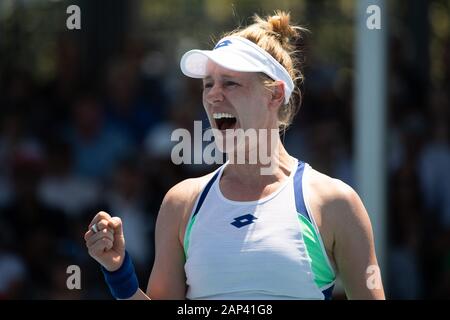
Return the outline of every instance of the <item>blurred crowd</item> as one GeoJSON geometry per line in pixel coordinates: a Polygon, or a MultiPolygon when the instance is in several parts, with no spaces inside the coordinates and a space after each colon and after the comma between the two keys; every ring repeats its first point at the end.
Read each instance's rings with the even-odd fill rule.
{"type": "MultiPolygon", "coordinates": [[[[79,47],[68,38],[62,36],[55,47],[56,71],[54,79],[43,83],[35,80],[29,70],[12,65],[1,65],[0,91],[0,299],[107,299],[111,297],[103,280],[99,265],[88,256],[83,237],[95,212],[103,210],[122,218],[127,248],[134,260],[141,287],[145,289],[154,259],[154,228],[161,200],[170,187],[183,179],[204,174],[216,168],[205,165],[174,165],[171,160],[171,133],[176,127],[192,130],[194,120],[206,120],[202,109],[200,82],[182,77],[175,64],[171,65],[172,72],[163,74],[156,70],[164,57],[153,55],[153,60],[148,60],[149,53],[141,46],[131,43],[111,58],[95,79],[82,77],[79,47]],[[79,265],[81,270],[81,290],[68,290],[66,285],[68,265],[79,265]],[[166,74],[177,74],[172,79],[166,74]]],[[[446,69],[441,87],[431,87],[421,80],[414,67],[405,57],[405,43],[400,39],[391,39],[389,43],[388,128],[386,145],[388,185],[387,189],[388,207],[387,218],[388,238],[387,269],[382,270],[388,298],[408,299],[450,297],[450,147],[449,143],[450,41],[446,45],[445,53],[441,58],[446,69]]],[[[351,73],[338,72],[342,66],[323,64],[311,58],[305,70],[304,101],[296,120],[283,138],[288,150],[292,155],[310,163],[315,169],[342,180],[354,187],[352,138],[353,134],[353,90],[351,73]]]]}

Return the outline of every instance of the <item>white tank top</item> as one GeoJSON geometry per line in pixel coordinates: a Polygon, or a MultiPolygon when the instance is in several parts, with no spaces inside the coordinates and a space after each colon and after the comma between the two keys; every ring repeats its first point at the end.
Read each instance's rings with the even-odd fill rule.
{"type": "Polygon", "coordinates": [[[256,201],[233,201],[224,197],[219,188],[219,182],[226,163],[217,170],[211,180],[206,184],[197,200],[186,228],[184,243],[186,261],[184,266],[187,279],[187,299],[330,299],[334,284],[335,274],[328,258],[316,224],[303,195],[306,191],[304,180],[308,178],[308,173],[311,167],[305,163],[297,160],[290,175],[275,192],[266,197],[256,201]]]}

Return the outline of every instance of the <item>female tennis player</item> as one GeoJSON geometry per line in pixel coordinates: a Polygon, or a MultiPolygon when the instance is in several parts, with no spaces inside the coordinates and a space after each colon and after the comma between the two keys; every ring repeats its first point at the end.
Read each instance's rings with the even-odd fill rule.
{"type": "MultiPolygon", "coordinates": [[[[156,227],[156,251],[155,260],[146,292],[139,289],[131,258],[126,251],[121,219],[100,211],[93,219],[85,236],[89,254],[100,263],[107,283],[114,297],[118,299],[330,299],[337,274],[341,277],[348,299],[384,299],[384,293],[378,269],[370,220],[360,199],[354,190],[344,183],[316,171],[309,165],[290,156],[277,135],[276,143],[268,147],[272,170],[271,174],[262,174],[263,161],[239,163],[231,159],[215,171],[205,176],[182,181],[167,192],[160,209],[156,227]]],[[[237,137],[232,133],[239,129],[265,131],[284,129],[291,123],[296,107],[293,101],[294,81],[301,77],[293,51],[292,40],[300,36],[303,29],[290,24],[289,13],[278,12],[264,19],[256,16],[253,25],[232,32],[221,39],[212,50],[190,50],[181,59],[181,71],[190,77],[203,79],[203,104],[218,142],[222,142],[229,157],[243,151],[247,160],[254,147],[251,143],[231,144],[237,137]]]]}

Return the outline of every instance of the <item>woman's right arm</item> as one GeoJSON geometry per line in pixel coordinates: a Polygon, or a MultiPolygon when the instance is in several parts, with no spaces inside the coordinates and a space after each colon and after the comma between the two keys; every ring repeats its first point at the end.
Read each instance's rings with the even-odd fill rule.
{"type": "MultiPolygon", "coordinates": [[[[193,190],[192,180],[187,180],[178,184],[168,191],[162,203],[157,219],[155,234],[155,259],[146,293],[139,289],[128,299],[135,300],[164,299],[185,299],[186,289],[186,279],[184,269],[185,258],[182,244],[179,237],[180,231],[184,224],[183,220],[187,213],[191,211],[195,197],[193,190]]],[[[99,212],[93,219],[85,236],[86,242],[90,255],[106,269],[111,272],[118,270],[121,266],[125,256],[125,240],[123,236],[122,222],[119,218],[113,217],[104,212],[99,212]],[[90,229],[95,222],[100,232],[95,233],[90,229]]]]}
{"type": "Polygon", "coordinates": [[[155,259],[152,271],[148,282],[147,295],[154,299],[185,299],[186,291],[186,278],[184,269],[185,259],[183,246],[179,236],[181,230],[184,226],[183,219],[191,209],[193,204],[192,193],[193,187],[192,180],[188,179],[176,185],[168,191],[162,203],[157,219],[155,233],[155,259]]]}

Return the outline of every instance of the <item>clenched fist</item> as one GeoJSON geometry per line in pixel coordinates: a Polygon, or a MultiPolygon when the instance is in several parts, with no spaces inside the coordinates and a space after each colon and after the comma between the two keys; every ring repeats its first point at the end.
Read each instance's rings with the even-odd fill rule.
{"type": "Polygon", "coordinates": [[[101,211],[95,215],[89,226],[89,230],[85,234],[84,238],[88,249],[89,255],[102,265],[106,269],[111,272],[115,271],[120,268],[125,256],[125,241],[123,233],[122,222],[120,218],[116,217],[111,217],[108,213],[101,211]]]}

